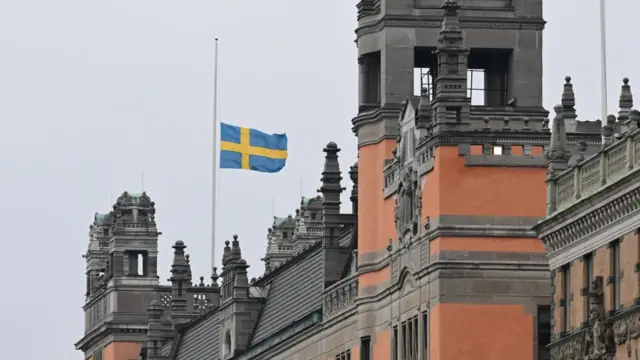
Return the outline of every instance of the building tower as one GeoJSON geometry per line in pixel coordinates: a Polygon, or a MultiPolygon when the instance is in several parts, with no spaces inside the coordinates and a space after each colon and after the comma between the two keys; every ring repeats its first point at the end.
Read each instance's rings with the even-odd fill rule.
{"type": "Polygon", "coordinates": [[[159,281],[157,273],[157,244],[160,233],[156,227],[154,202],[145,194],[132,194],[125,192],[117,200],[109,214],[95,214],[94,222],[90,227],[90,239],[88,251],[85,256],[87,264],[87,291],[84,309],[85,313],[85,330],[83,338],[76,344],[76,348],[84,352],[85,359],[104,360],[138,359],[141,345],[147,340],[147,305],[155,299],[159,281]]]}
{"type": "Polygon", "coordinates": [[[428,359],[535,359],[540,344],[536,336],[538,318],[548,316],[551,290],[544,247],[531,228],[545,213],[545,188],[546,162],[543,151],[549,142],[548,113],[542,106],[542,0],[469,0],[459,3],[454,0],[361,0],[358,6],[357,40],[360,70],[358,115],[352,121],[359,145],[358,178],[358,280],[360,303],[367,303],[367,298],[380,298],[389,287],[391,307],[374,319],[361,317],[362,328],[376,328],[371,337],[373,352],[396,352],[398,357],[428,359]]]}

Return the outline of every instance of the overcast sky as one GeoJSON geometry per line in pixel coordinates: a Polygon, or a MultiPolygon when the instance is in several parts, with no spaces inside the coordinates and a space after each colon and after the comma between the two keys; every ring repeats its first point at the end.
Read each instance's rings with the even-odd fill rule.
{"type": "MultiPolygon", "coordinates": [[[[2,245],[0,311],[0,346],[7,359],[36,360],[44,356],[56,359],[82,359],[72,345],[83,335],[84,253],[94,212],[105,212],[122,191],[141,192],[144,171],[144,188],[156,203],[160,240],[161,282],[168,277],[171,245],[177,238],[185,241],[192,256],[193,276],[209,276],[210,236],[213,67],[213,37],[220,37],[220,117],[222,121],[289,135],[289,158],[286,169],[276,175],[224,170],[219,177],[218,255],[225,241],[238,232],[244,256],[251,266],[250,277],[262,273],[267,229],[271,223],[273,197],[277,215],[293,214],[299,202],[301,182],[303,195],[316,196],[323,160],[322,147],[330,140],[342,146],[341,163],[343,171],[356,160],[356,141],[350,123],[357,106],[357,70],[354,31],[356,24],[355,0],[329,0],[310,2],[287,0],[258,1],[76,0],[0,0],[0,226],[2,245]]],[[[545,105],[549,110],[559,99],[565,74],[574,77],[579,119],[599,118],[599,49],[597,0],[549,1],[545,9],[545,105]]],[[[608,0],[609,102],[611,112],[616,111],[622,76],[640,80],[634,40],[640,38],[640,30],[631,14],[640,12],[637,0],[608,0]]],[[[346,172],[344,186],[352,187],[346,172]]]]}

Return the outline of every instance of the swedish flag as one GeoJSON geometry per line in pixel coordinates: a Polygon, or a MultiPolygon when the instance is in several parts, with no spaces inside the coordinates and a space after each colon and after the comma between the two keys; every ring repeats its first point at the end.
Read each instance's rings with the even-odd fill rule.
{"type": "Polygon", "coordinates": [[[243,169],[271,173],[278,172],[283,169],[286,163],[287,155],[287,146],[288,140],[286,134],[268,134],[255,129],[235,126],[223,123],[221,123],[221,142],[220,167],[230,169],[243,169]]]}

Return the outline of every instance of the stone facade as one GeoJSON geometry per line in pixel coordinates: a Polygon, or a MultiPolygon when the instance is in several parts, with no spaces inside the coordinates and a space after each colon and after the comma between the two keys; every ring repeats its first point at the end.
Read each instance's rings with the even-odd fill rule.
{"type": "Polygon", "coordinates": [[[632,110],[633,102],[628,79],[624,79],[620,97],[618,117],[609,114],[606,124],[602,129],[602,145],[598,152],[589,156],[584,156],[585,142],[580,142],[575,163],[570,164],[568,160],[573,157],[568,146],[564,129],[575,113],[571,106],[557,105],[551,146],[547,155],[549,163],[547,183],[547,216],[535,227],[547,249],[554,287],[551,354],[551,358],[559,360],[586,359],[634,359],[638,357],[640,330],[640,246],[640,185],[637,170],[640,166],[640,112],[632,110]]]}

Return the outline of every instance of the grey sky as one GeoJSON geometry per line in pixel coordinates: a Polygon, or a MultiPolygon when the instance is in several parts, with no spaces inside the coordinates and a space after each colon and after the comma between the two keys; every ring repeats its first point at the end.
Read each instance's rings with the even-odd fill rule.
{"type": "MultiPolygon", "coordinates": [[[[355,0],[303,2],[291,0],[256,1],[78,0],[0,0],[0,201],[0,227],[5,255],[0,263],[2,278],[0,345],[7,359],[35,360],[47,356],[56,359],[81,359],[72,346],[83,334],[84,261],[81,257],[88,243],[88,228],[94,212],[106,212],[122,190],[140,191],[143,171],[145,189],[157,204],[163,282],[168,277],[170,245],[179,238],[185,241],[192,256],[193,274],[209,276],[212,120],[213,37],[220,36],[220,119],[225,122],[289,134],[290,157],[284,172],[270,175],[238,171],[223,171],[219,177],[218,228],[218,255],[223,241],[238,233],[251,276],[258,276],[263,269],[266,230],[271,222],[273,197],[277,215],[292,213],[299,202],[301,179],[304,195],[316,195],[323,159],[322,147],[332,139],[342,147],[341,162],[344,172],[357,158],[350,122],[356,111],[357,69],[353,29],[356,24],[355,0]]],[[[565,74],[574,77],[579,119],[599,117],[599,53],[597,0],[548,1],[545,8],[545,105],[549,110],[559,99],[565,74]]],[[[625,75],[640,82],[635,42],[640,32],[632,14],[640,12],[637,0],[609,0],[608,16],[610,112],[616,111],[621,80],[625,75]]],[[[351,188],[346,172],[344,185],[351,188]]]]}

